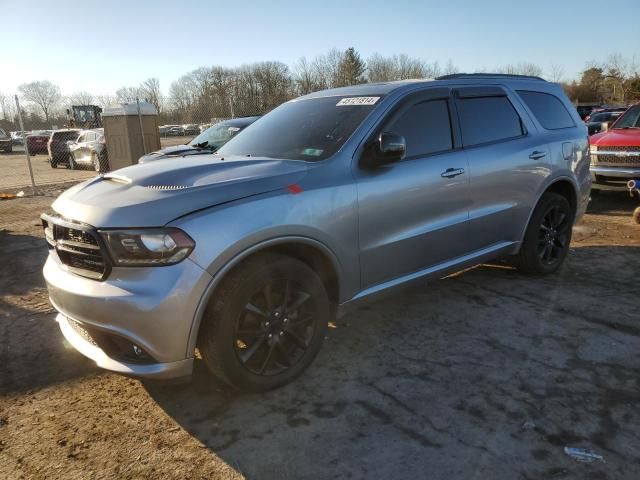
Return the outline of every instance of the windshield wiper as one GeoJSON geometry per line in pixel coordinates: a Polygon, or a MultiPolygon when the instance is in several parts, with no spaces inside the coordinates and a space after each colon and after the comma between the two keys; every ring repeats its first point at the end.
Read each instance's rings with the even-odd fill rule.
{"type": "Polygon", "coordinates": [[[217,146],[213,144],[209,144],[209,142],[207,141],[206,141],[190,145],[195,148],[207,149],[212,150],[216,150],[217,148],[217,146]]]}

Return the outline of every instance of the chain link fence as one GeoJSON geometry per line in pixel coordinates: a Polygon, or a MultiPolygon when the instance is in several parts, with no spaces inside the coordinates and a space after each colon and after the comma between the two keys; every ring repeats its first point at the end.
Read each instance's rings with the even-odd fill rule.
{"type": "MultiPolygon", "coordinates": [[[[88,122],[83,113],[92,109],[83,108],[81,118],[73,108],[72,99],[65,99],[63,105],[68,106],[46,120],[30,111],[24,111],[21,106],[22,120],[17,113],[12,121],[0,120],[0,194],[16,194],[22,191],[26,195],[57,185],[71,185],[94,177],[98,173],[109,171],[108,154],[99,119],[88,122]],[[58,142],[58,150],[52,156],[49,144],[54,136],[58,142]],[[97,146],[88,150],[77,146],[93,143],[97,146]],[[23,128],[19,128],[21,119],[23,128]]],[[[196,99],[178,101],[174,98],[160,97],[149,99],[158,112],[159,133],[162,148],[189,143],[192,139],[218,123],[229,119],[262,114],[278,105],[275,101],[268,103],[256,99],[237,101],[232,96],[224,97],[205,95],[196,99]]],[[[98,112],[110,104],[116,103],[114,98],[94,102],[98,112]]],[[[290,97],[286,95],[277,100],[285,101],[290,97]]]]}

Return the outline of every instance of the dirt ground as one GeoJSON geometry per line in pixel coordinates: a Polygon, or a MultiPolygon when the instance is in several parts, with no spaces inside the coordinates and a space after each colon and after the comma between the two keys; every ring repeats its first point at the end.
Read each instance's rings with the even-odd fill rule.
{"type": "Polygon", "coordinates": [[[210,378],[199,363],[191,385],[167,386],[141,382],[101,371],[62,341],[40,274],[46,251],[37,216],[57,193],[53,188],[47,196],[0,201],[0,479],[197,478],[323,479],[327,478],[532,479],[640,479],[640,319],[639,308],[640,226],[632,224],[631,211],[640,204],[623,193],[595,196],[588,214],[575,230],[571,253],[561,273],[541,279],[525,276],[503,265],[484,265],[430,284],[419,286],[351,312],[337,321],[315,363],[299,380],[286,387],[264,395],[236,394],[210,378]],[[589,447],[605,459],[587,465],[564,454],[564,447],[589,447]]]}

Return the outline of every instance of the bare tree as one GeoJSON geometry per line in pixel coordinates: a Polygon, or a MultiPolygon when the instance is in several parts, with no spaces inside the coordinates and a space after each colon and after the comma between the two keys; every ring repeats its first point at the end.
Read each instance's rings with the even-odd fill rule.
{"type": "Polygon", "coordinates": [[[307,58],[303,56],[297,62],[294,67],[293,79],[297,88],[298,93],[302,95],[310,93],[319,89],[319,84],[317,76],[313,66],[307,59],[307,58]]]}
{"type": "Polygon", "coordinates": [[[522,62],[515,65],[511,64],[501,67],[497,68],[497,73],[511,74],[518,75],[541,76],[543,72],[541,67],[535,64],[528,62],[522,62]]]}
{"type": "Polygon", "coordinates": [[[547,79],[555,83],[559,83],[562,81],[564,74],[564,69],[561,65],[555,64],[551,64],[548,74],[546,74],[547,79]]]}
{"type": "Polygon", "coordinates": [[[94,97],[91,93],[84,91],[80,91],[72,94],[69,98],[69,103],[73,105],[89,105],[93,104],[94,97]]]}
{"type": "Polygon", "coordinates": [[[379,54],[374,54],[368,60],[368,80],[372,82],[398,80],[420,78],[434,78],[440,75],[440,68],[438,62],[429,63],[421,59],[409,57],[405,54],[396,55],[385,57],[379,54]]]}
{"type": "Polygon", "coordinates": [[[103,107],[103,108],[108,106],[116,102],[116,97],[112,95],[107,94],[105,95],[99,95],[95,97],[95,100],[98,105],[103,107]]]}
{"type": "Polygon", "coordinates": [[[159,79],[155,78],[149,78],[140,84],[139,91],[142,97],[149,102],[154,105],[155,109],[159,114],[161,111],[161,95],[160,84],[159,79]]]}
{"type": "Polygon", "coordinates": [[[52,111],[61,99],[61,95],[60,88],[51,82],[49,81],[36,81],[29,83],[23,84],[18,87],[18,90],[23,98],[27,101],[39,107],[44,115],[46,123],[49,123],[49,119],[52,111]]]}
{"type": "Polygon", "coordinates": [[[122,87],[115,91],[116,101],[121,102],[128,102],[126,103],[135,102],[136,98],[141,96],[140,88],[136,87],[122,87]]]}
{"type": "Polygon", "coordinates": [[[7,121],[13,121],[13,115],[15,111],[15,104],[12,95],[6,94],[0,91],[0,110],[2,114],[2,118],[7,121]]]}
{"type": "Polygon", "coordinates": [[[460,69],[453,63],[452,59],[448,59],[443,71],[443,75],[449,75],[457,73],[461,72],[460,71],[460,69]]]}

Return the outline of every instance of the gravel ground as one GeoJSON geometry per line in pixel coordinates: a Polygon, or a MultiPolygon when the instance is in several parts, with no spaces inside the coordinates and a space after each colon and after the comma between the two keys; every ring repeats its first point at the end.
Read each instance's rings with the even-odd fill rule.
{"type": "Polygon", "coordinates": [[[575,228],[571,254],[561,273],[543,278],[527,277],[503,265],[484,265],[438,281],[413,288],[352,312],[337,321],[316,361],[300,379],[287,387],[264,395],[236,394],[210,378],[199,363],[192,384],[172,386],[144,383],[98,370],[91,362],[65,345],[54,319],[40,272],[46,253],[37,214],[48,206],[57,190],[50,187],[45,196],[0,201],[0,478],[84,479],[89,478],[266,478],[271,479],[388,478],[631,479],[640,479],[640,384],[640,329],[638,271],[640,263],[640,227],[631,222],[631,212],[639,203],[621,194],[595,196],[588,215],[575,228]],[[564,454],[564,447],[590,447],[605,460],[582,464],[564,454]]]}

